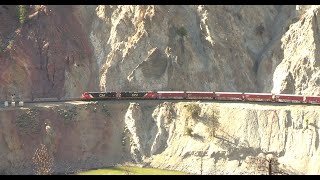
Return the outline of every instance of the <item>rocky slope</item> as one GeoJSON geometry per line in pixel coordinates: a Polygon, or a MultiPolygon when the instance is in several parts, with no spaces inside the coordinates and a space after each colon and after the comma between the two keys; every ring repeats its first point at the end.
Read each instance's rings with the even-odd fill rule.
{"type": "Polygon", "coordinates": [[[266,171],[255,171],[255,164],[251,164],[246,160],[250,157],[257,157],[260,153],[273,154],[277,157],[282,169],[288,174],[319,174],[319,164],[320,152],[318,148],[319,144],[319,106],[314,105],[308,106],[279,104],[227,102],[181,102],[149,101],[133,101],[111,102],[106,101],[97,103],[87,102],[39,104],[38,105],[26,104],[24,108],[8,108],[0,110],[0,146],[1,174],[34,174],[35,163],[31,160],[40,144],[45,144],[49,149],[48,153],[54,160],[53,173],[68,173],[79,170],[112,166],[126,162],[151,167],[184,171],[193,174],[237,174],[266,173],[266,171]],[[50,126],[49,130],[45,127],[50,126]]]}

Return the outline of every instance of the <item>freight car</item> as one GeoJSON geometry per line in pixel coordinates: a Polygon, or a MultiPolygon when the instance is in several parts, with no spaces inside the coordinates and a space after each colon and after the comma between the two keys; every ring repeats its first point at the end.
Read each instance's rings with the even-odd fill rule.
{"type": "Polygon", "coordinates": [[[247,101],[260,101],[264,102],[267,101],[265,102],[271,101],[275,101],[275,95],[270,93],[244,93],[244,100],[247,101]]]}
{"type": "Polygon", "coordinates": [[[305,103],[305,96],[301,95],[284,94],[283,94],[275,94],[275,101],[277,102],[281,102],[296,103],[305,103]]]}
{"type": "Polygon", "coordinates": [[[213,92],[209,92],[193,91],[186,91],[184,97],[187,99],[214,99],[215,97],[215,93],[213,92]]]}
{"type": "Polygon", "coordinates": [[[215,92],[215,99],[220,100],[230,100],[243,101],[244,99],[244,93],[236,92],[215,92]]]}
{"type": "Polygon", "coordinates": [[[185,99],[186,97],[185,91],[157,91],[158,97],[158,99],[185,99]]]}
{"type": "Polygon", "coordinates": [[[126,92],[120,92],[120,94],[119,98],[124,99],[156,99],[158,94],[154,92],[148,91],[142,91],[136,92],[128,91],[126,92]]]}
{"type": "Polygon", "coordinates": [[[320,96],[305,96],[305,103],[312,104],[320,104],[320,96]]]}

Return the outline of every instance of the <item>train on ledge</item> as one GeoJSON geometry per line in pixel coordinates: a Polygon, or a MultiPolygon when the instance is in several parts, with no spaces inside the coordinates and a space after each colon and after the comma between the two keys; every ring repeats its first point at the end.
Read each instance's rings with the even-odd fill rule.
{"type": "Polygon", "coordinates": [[[122,100],[123,99],[132,99],[153,100],[157,99],[170,100],[178,99],[201,100],[218,100],[241,101],[266,102],[278,102],[297,103],[316,104],[320,104],[320,96],[310,96],[287,94],[260,93],[253,93],[231,92],[213,92],[191,91],[137,91],[139,92],[128,91],[122,92],[110,91],[108,92],[84,92],[81,97],[82,100],[99,100],[118,99],[122,100]]]}

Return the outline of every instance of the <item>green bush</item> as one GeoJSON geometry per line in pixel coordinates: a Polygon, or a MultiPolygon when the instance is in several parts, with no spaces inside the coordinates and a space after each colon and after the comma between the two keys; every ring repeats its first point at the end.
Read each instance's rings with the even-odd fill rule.
{"type": "Polygon", "coordinates": [[[191,118],[195,118],[199,116],[201,111],[201,109],[199,105],[195,103],[190,103],[192,104],[188,104],[186,109],[187,111],[187,115],[193,117],[191,118]]]}
{"type": "Polygon", "coordinates": [[[220,116],[219,111],[218,111],[214,108],[213,108],[206,113],[207,120],[205,124],[208,126],[208,131],[211,138],[216,137],[216,132],[217,130],[220,126],[220,124],[218,120],[220,116]]]}
{"type": "Polygon", "coordinates": [[[192,128],[188,127],[185,129],[185,134],[189,136],[192,136],[193,132],[192,128]]]}
{"type": "Polygon", "coordinates": [[[18,6],[18,10],[19,22],[22,24],[24,24],[25,20],[26,22],[27,12],[27,5],[20,5],[18,6]]]}
{"type": "Polygon", "coordinates": [[[10,40],[7,46],[7,49],[12,49],[14,41],[15,40],[10,40]]]}
{"type": "Polygon", "coordinates": [[[256,35],[257,35],[261,36],[265,30],[264,26],[262,25],[264,24],[260,24],[260,25],[256,27],[255,31],[256,35]]]}
{"type": "Polygon", "coordinates": [[[0,53],[4,51],[4,49],[2,39],[0,39],[0,53]]]}
{"type": "Polygon", "coordinates": [[[186,36],[187,34],[187,30],[183,27],[181,27],[177,29],[177,34],[182,37],[186,36]]]}

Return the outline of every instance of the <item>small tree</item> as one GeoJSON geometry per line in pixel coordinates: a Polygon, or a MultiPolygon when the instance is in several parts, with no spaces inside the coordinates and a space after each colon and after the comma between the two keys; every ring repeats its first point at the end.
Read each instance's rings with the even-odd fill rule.
{"type": "Polygon", "coordinates": [[[192,136],[193,132],[193,131],[191,127],[186,127],[185,130],[185,134],[189,136],[192,136]]]}
{"type": "Polygon", "coordinates": [[[220,126],[220,124],[218,120],[220,116],[218,111],[214,108],[210,109],[206,114],[207,120],[206,126],[207,124],[208,128],[209,134],[211,138],[216,136],[216,132],[217,130],[220,126]]]}
{"type": "Polygon", "coordinates": [[[265,30],[265,29],[263,25],[264,24],[262,24],[258,25],[255,29],[256,36],[257,35],[261,36],[264,32],[265,30]]]}
{"type": "Polygon", "coordinates": [[[250,166],[247,168],[253,168],[255,172],[258,172],[263,174],[272,175],[283,175],[288,174],[279,168],[280,163],[278,161],[277,157],[271,154],[268,154],[267,157],[264,153],[260,153],[257,157],[249,157],[244,161],[250,166]]]}
{"type": "Polygon", "coordinates": [[[199,105],[200,104],[192,103],[190,104],[188,104],[186,108],[187,112],[186,112],[188,116],[192,116],[190,117],[195,118],[200,115],[201,109],[199,105]]]}
{"type": "Polygon", "coordinates": [[[14,42],[14,40],[10,40],[7,46],[7,49],[12,49],[14,42]]]}
{"type": "Polygon", "coordinates": [[[52,174],[53,159],[52,156],[51,157],[47,148],[44,144],[40,144],[40,147],[36,149],[35,153],[32,159],[36,166],[34,170],[36,174],[41,175],[48,175],[52,174]]]}
{"type": "Polygon", "coordinates": [[[21,24],[24,24],[25,21],[27,16],[27,5],[19,5],[18,7],[19,21],[21,24]]]}
{"type": "Polygon", "coordinates": [[[177,34],[183,38],[183,37],[187,35],[187,31],[183,26],[177,29],[177,34]]]}
{"type": "Polygon", "coordinates": [[[4,49],[2,39],[0,37],[0,53],[3,52],[4,49]]]}

